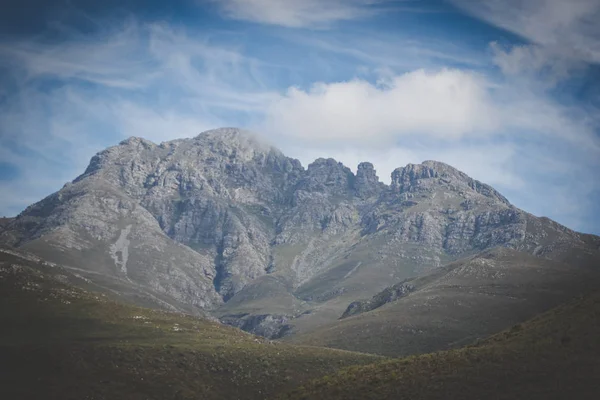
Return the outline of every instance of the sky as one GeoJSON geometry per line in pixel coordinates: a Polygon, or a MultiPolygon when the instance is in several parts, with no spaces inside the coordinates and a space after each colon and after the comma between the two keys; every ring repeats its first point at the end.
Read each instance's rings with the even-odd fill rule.
{"type": "Polygon", "coordinates": [[[600,234],[600,23],[600,1],[596,0],[254,0],[187,0],[166,2],[150,0],[8,0],[0,13],[0,216],[13,216],[81,174],[94,154],[133,135],[159,143],[220,127],[239,127],[254,131],[306,166],[317,157],[333,157],[355,171],[359,162],[371,160],[383,182],[389,182],[392,169],[427,160],[443,161],[498,189],[515,205],[538,216],[546,216],[579,231],[600,234]]]}

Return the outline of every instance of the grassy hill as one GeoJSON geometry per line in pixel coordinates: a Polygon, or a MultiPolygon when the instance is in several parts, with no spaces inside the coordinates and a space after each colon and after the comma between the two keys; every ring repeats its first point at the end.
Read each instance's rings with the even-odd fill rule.
{"type": "Polygon", "coordinates": [[[395,357],[427,353],[465,346],[551,309],[579,295],[595,289],[600,282],[600,269],[589,266],[575,266],[534,256],[508,248],[495,248],[449,264],[426,275],[406,280],[403,284],[411,286],[411,291],[390,302],[379,301],[389,296],[385,292],[359,304],[369,305],[364,312],[344,318],[306,333],[283,338],[291,343],[329,347],[395,357]]]}
{"type": "Polygon", "coordinates": [[[489,338],[475,345],[460,349],[381,362],[366,366],[352,367],[312,382],[282,398],[289,399],[392,399],[396,400],[469,399],[528,399],[599,399],[600,393],[600,292],[595,292],[552,310],[535,318],[489,338]]]}
{"type": "Polygon", "coordinates": [[[108,296],[76,288],[94,284],[64,269],[33,258],[2,250],[0,255],[0,363],[0,398],[5,399],[248,399],[272,398],[276,393],[292,389],[302,383],[350,365],[370,363],[378,359],[374,356],[320,348],[292,346],[268,341],[207,319],[200,319],[182,314],[146,309],[115,302],[108,296]]]}

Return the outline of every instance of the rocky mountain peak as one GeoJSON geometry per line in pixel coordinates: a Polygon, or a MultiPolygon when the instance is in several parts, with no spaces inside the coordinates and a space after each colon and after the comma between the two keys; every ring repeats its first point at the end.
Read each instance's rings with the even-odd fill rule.
{"type": "Polygon", "coordinates": [[[236,128],[220,128],[207,131],[200,134],[194,138],[194,144],[205,146],[213,153],[241,161],[249,161],[258,158],[264,158],[265,155],[272,153],[282,156],[281,152],[253,133],[248,131],[236,128]]]}
{"type": "Polygon", "coordinates": [[[398,168],[393,171],[391,177],[391,187],[394,192],[406,193],[423,192],[432,192],[440,188],[444,188],[453,191],[457,191],[463,193],[477,193],[498,202],[510,205],[509,201],[503,196],[490,186],[482,183],[470,177],[466,174],[447,164],[437,161],[427,160],[420,164],[408,164],[407,166],[398,168]]]}
{"type": "Polygon", "coordinates": [[[309,163],[308,169],[309,171],[314,170],[326,168],[337,169],[350,170],[340,162],[332,158],[318,158],[310,164],[309,163]]]}
{"type": "Polygon", "coordinates": [[[423,179],[436,178],[443,176],[445,177],[449,175],[449,170],[445,164],[431,161],[426,161],[421,164],[408,164],[404,167],[396,168],[392,173],[392,186],[397,186],[403,191],[411,187],[411,183],[415,183],[419,180],[423,179]]]}
{"type": "Polygon", "coordinates": [[[304,178],[300,185],[300,189],[312,192],[321,192],[340,195],[345,195],[349,193],[354,183],[355,177],[351,170],[340,162],[330,158],[319,158],[309,165],[304,178]]]}
{"type": "Polygon", "coordinates": [[[372,163],[368,162],[363,162],[358,165],[354,187],[357,196],[361,198],[367,198],[375,196],[383,190],[386,186],[381,182],[380,182],[372,163]]]}
{"type": "Polygon", "coordinates": [[[119,146],[142,147],[149,149],[156,147],[156,144],[146,139],[140,137],[132,136],[124,140],[119,143],[119,146]]]}
{"type": "Polygon", "coordinates": [[[120,142],[118,145],[110,147],[100,152],[93,156],[85,172],[73,181],[76,182],[88,176],[94,175],[101,171],[113,170],[117,167],[134,163],[138,160],[146,159],[149,154],[155,152],[158,147],[154,142],[138,137],[133,136],[120,142]]]}

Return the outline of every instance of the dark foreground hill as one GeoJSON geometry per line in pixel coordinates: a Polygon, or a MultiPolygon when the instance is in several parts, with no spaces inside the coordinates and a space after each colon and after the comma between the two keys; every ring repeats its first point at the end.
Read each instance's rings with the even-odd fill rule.
{"type": "Polygon", "coordinates": [[[30,256],[23,257],[10,250],[1,250],[0,259],[0,399],[111,399],[263,399],[345,366],[373,362],[377,357],[355,353],[308,347],[298,347],[274,343],[213,321],[184,315],[135,307],[114,302],[104,295],[86,291],[70,286],[76,282],[80,286],[93,285],[84,278],[30,256]]]}
{"type": "Polygon", "coordinates": [[[595,292],[552,310],[529,321],[494,336],[476,345],[460,349],[382,362],[366,366],[352,367],[310,383],[283,398],[290,400],[335,399],[453,400],[486,399],[502,400],[599,399],[600,393],[600,292],[595,292]]]}

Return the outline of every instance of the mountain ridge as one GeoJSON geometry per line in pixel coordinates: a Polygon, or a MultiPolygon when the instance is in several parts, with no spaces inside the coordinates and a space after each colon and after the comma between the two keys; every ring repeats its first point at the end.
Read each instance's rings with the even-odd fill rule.
{"type": "Polygon", "coordinates": [[[190,312],[210,311],[235,326],[250,326],[256,332],[303,333],[337,320],[352,301],[373,296],[392,284],[427,272],[464,257],[499,246],[566,263],[593,264],[599,259],[600,237],[580,234],[552,221],[520,211],[495,189],[442,162],[430,161],[398,168],[392,172],[390,185],[380,182],[372,163],[359,163],[356,174],[335,159],[318,158],[306,168],[249,132],[233,128],[223,128],[202,133],[195,137],[156,144],[134,136],[95,155],[82,175],[0,227],[0,240],[61,264],[80,269],[84,275],[133,300],[141,295],[160,299],[154,306],[190,312]]]}

